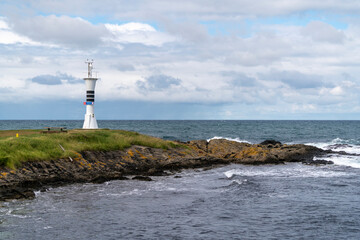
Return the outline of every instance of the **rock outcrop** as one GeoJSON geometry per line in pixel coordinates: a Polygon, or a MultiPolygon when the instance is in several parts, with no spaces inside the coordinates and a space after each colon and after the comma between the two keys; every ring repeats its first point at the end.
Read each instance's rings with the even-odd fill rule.
{"type": "Polygon", "coordinates": [[[92,182],[99,183],[116,179],[130,179],[125,176],[136,175],[132,179],[147,181],[151,180],[150,176],[157,176],[168,175],[182,169],[189,168],[210,167],[221,164],[237,163],[242,164],[280,164],[286,162],[303,162],[307,164],[325,164],[330,162],[322,161],[313,161],[313,157],[329,153],[316,147],[299,144],[287,145],[274,141],[265,141],[260,144],[241,143],[222,139],[216,139],[210,141],[198,140],[185,143],[183,147],[168,149],[158,149],[140,146],[133,146],[123,151],[87,151],[80,153],[74,159],[61,159],[48,161],[26,162],[16,170],[6,169],[0,169],[0,200],[4,201],[9,199],[30,198],[35,197],[33,190],[45,190],[50,186],[57,186],[70,183],[92,182]]]}

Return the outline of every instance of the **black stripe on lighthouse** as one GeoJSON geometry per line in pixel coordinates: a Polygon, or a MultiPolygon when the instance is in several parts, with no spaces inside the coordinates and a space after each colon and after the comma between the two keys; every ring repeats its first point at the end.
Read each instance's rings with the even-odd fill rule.
{"type": "Polygon", "coordinates": [[[92,90],[89,90],[85,93],[87,93],[86,96],[86,102],[94,102],[95,94],[96,93],[92,90]]]}

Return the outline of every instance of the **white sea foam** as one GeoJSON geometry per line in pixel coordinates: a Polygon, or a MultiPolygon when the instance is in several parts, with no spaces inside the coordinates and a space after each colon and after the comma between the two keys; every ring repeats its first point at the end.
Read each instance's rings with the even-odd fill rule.
{"type": "Polygon", "coordinates": [[[22,214],[18,212],[16,211],[18,210],[9,209],[6,213],[5,215],[18,218],[22,219],[30,217],[24,214],[22,214]]]}
{"type": "Polygon", "coordinates": [[[336,155],[334,155],[336,154],[325,157],[320,157],[316,158],[315,156],[314,160],[324,160],[333,161],[335,165],[349,166],[355,168],[360,168],[360,157],[358,156],[337,155],[336,155]]]}
{"type": "Polygon", "coordinates": [[[255,167],[247,167],[239,169],[234,169],[224,172],[224,175],[229,179],[233,180],[234,176],[246,177],[255,177],[264,176],[268,177],[291,178],[298,178],[307,177],[316,178],[320,177],[324,178],[335,177],[347,176],[349,173],[344,172],[340,171],[332,171],[330,166],[324,166],[316,167],[299,164],[296,168],[284,166],[267,167],[261,168],[259,166],[255,167]]]}
{"type": "Polygon", "coordinates": [[[227,178],[232,178],[235,174],[236,176],[236,174],[238,170],[237,169],[233,169],[225,172],[224,173],[227,178]]]}
{"type": "Polygon", "coordinates": [[[38,197],[41,193],[40,189],[39,191],[34,191],[35,197],[38,197]]]}
{"type": "Polygon", "coordinates": [[[235,183],[239,185],[245,184],[247,181],[247,179],[241,180],[236,179],[231,181],[233,182],[231,183],[235,183]]]}
{"type": "Polygon", "coordinates": [[[148,190],[141,190],[136,188],[128,191],[123,191],[119,193],[108,193],[100,194],[100,196],[110,196],[114,197],[125,196],[136,195],[140,196],[145,192],[148,190]]]}
{"type": "Polygon", "coordinates": [[[305,144],[307,145],[311,145],[322,149],[329,150],[329,149],[335,151],[347,151],[345,150],[351,151],[347,153],[360,153],[360,142],[357,141],[353,139],[345,140],[340,138],[336,138],[329,142],[308,143],[305,144]],[[351,152],[354,151],[355,149],[355,152],[351,152]]]}
{"type": "Polygon", "coordinates": [[[251,144],[251,142],[237,138],[222,137],[220,136],[214,136],[213,138],[207,139],[208,142],[212,140],[219,139],[223,139],[227,140],[232,141],[243,143],[247,143],[251,144]]]}
{"type": "Polygon", "coordinates": [[[340,153],[338,154],[332,154],[324,157],[318,158],[313,159],[316,160],[325,160],[332,161],[337,165],[349,166],[355,168],[360,168],[360,156],[354,156],[342,155],[340,152],[344,152],[352,154],[360,154],[360,146],[358,141],[353,139],[347,139],[349,140],[338,138],[336,138],[329,142],[311,143],[307,143],[307,145],[311,145],[325,150],[331,150],[335,152],[339,152],[340,153]]]}

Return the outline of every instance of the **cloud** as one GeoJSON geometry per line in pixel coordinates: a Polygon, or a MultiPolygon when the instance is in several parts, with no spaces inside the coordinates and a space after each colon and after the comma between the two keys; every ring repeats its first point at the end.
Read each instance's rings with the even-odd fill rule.
{"type": "Polygon", "coordinates": [[[252,87],[256,85],[257,81],[255,78],[251,77],[249,77],[245,74],[240,72],[230,71],[225,71],[221,73],[223,77],[228,77],[230,78],[229,85],[232,87],[252,87]]]}
{"type": "Polygon", "coordinates": [[[81,79],[77,78],[74,77],[65,73],[61,73],[59,72],[55,75],[40,75],[32,78],[31,80],[33,83],[37,83],[43,85],[60,85],[65,83],[72,84],[83,83],[83,81],[81,79]]]}
{"type": "Polygon", "coordinates": [[[291,107],[292,111],[296,113],[299,112],[313,112],[317,110],[316,106],[313,104],[293,104],[291,107]]]}
{"type": "Polygon", "coordinates": [[[220,54],[224,56],[224,61],[229,64],[236,64],[250,67],[262,65],[270,65],[276,62],[281,61],[284,57],[293,55],[294,51],[292,43],[289,42],[287,37],[283,37],[271,32],[259,32],[247,38],[243,38],[236,36],[228,36],[216,38],[216,39],[209,48],[213,48],[217,51],[211,51],[216,54],[220,54]]]}
{"type": "Polygon", "coordinates": [[[87,21],[79,17],[74,18],[67,16],[60,16],[51,15],[47,16],[40,16],[20,18],[12,18],[10,22],[10,27],[17,33],[25,36],[35,41],[43,42],[81,48],[86,48],[98,46],[102,42],[101,37],[106,36],[108,33],[104,25],[94,25],[87,21]]]}
{"type": "Polygon", "coordinates": [[[113,65],[114,68],[120,71],[135,71],[135,67],[131,64],[127,63],[118,63],[115,65],[113,65]]]}
{"type": "Polygon", "coordinates": [[[206,27],[201,24],[194,22],[185,22],[177,23],[168,19],[160,18],[160,22],[161,24],[167,32],[174,35],[179,37],[184,40],[197,43],[204,43],[204,41],[208,40],[209,36],[206,27]]]}
{"type": "Polygon", "coordinates": [[[170,42],[175,40],[175,38],[165,33],[160,32],[156,31],[153,27],[148,24],[134,22],[124,24],[120,25],[114,24],[105,24],[106,29],[112,34],[109,38],[105,37],[106,40],[109,41],[121,43],[140,43],[145,45],[154,46],[160,46],[165,43],[170,42]]]}
{"type": "Polygon", "coordinates": [[[136,84],[139,89],[144,91],[160,91],[168,89],[174,86],[178,86],[181,84],[181,80],[170,76],[159,74],[161,75],[153,75],[145,79],[145,81],[137,81],[136,84]]]}
{"type": "Polygon", "coordinates": [[[318,88],[324,86],[325,84],[323,81],[321,76],[315,75],[306,74],[296,71],[273,71],[273,72],[266,74],[260,74],[260,78],[267,80],[273,81],[275,82],[280,81],[285,84],[295,89],[299,89],[318,88]]]}
{"type": "Polygon", "coordinates": [[[216,1],[185,0],[180,2],[136,0],[130,2],[121,0],[87,1],[83,0],[71,1],[19,0],[0,3],[0,13],[7,17],[0,18],[0,65],[2,70],[0,82],[0,91],[11,90],[0,96],[2,102],[56,99],[82,99],[85,87],[81,80],[73,76],[84,76],[86,70],[82,60],[93,57],[102,80],[97,83],[97,94],[99,102],[109,100],[119,102],[126,101],[145,102],[149,105],[161,102],[203,104],[215,109],[215,105],[234,106],[223,111],[244,118],[264,116],[263,111],[276,118],[280,112],[285,119],[287,113],[300,112],[336,110],[340,106],[343,111],[351,111],[358,102],[359,83],[358,72],[360,33],[355,16],[338,14],[360,11],[360,6],[352,1],[325,0],[320,2],[305,0],[284,1],[280,0],[268,1],[232,0],[216,1]],[[11,11],[6,6],[11,6],[18,11],[11,11]]]}
{"type": "MultiPolygon", "coordinates": [[[[97,1],[79,0],[75,1],[71,0],[54,1],[42,0],[28,0],[24,1],[14,1],[23,8],[31,8],[43,13],[56,12],[69,15],[85,15],[83,16],[96,15],[105,16],[110,14],[114,15],[119,19],[125,19],[154,18],[154,16],[168,15],[174,17],[180,17],[188,19],[194,18],[203,19],[220,19],[233,20],[256,16],[260,17],[279,16],[296,13],[303,13],[307,11],[328,11],[342,13],[351,13],[355,14],[360,12],[360,6],[352,0],[342,0],[344,1],[330,0],[317,1],[309,0],[294,0],[290,1],[276,0],[271,1],[265,0],[260,0],[256,1],[250,0],[240,0],[236,1],[230,0],[225,0],[221,1],[211,0],[206,1],[200,0],[184,0],[175,2],[166,0],[135,0],[131,2],[124,0],[109,0],[97,1]]],[[[7,4],[11,5],[11,1],[7,4]]],[[[4,11],[8,10],[5,7],[4,11]]]]}
{"type": "Polygon", "coordinates": [[[335,87],[330,90],[330,93],[333,95],[343,95],[344,93],[344,89],[343,91],[342,87],[338,86],[335,87]]]}
{"type": "Polygon", "coordinates": [[[326,23],[319,21],[313,21],[303,28],[301,32],[304,36],[308,36],[314,40],[315,41],[332,43],[336,44],[340,44],[344,42],[345,37],[344,33],[336,29],[332,26],[326,23]]]}
{"type": "Polygon", "coordinates": [[[8,24],[5,19],[6,18],[0,17],[0,44],[19,44],[36,45],[38,44],[32,41],[28,38],[15,33],[11,30],[8,24]]]}

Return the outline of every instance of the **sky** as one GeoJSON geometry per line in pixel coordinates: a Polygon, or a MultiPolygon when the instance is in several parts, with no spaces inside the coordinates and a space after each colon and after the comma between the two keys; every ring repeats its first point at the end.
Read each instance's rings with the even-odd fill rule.
{"type": "Polygon", "coordinates": [[[85,87],[84,78],[87,72],[86,59],[94,59],[94,71],[100,79],[96,85],[95,112],[97,119],[224,119],[235,120],[250,119],[273,120],[277,119],[304,120],[360,120],[360,1],[348,0],[256,0],[184,0],[180,1],[164,0],[105,0],[99,1],[75,0],[0,0],[0,119],[83,119],[85,112],[85,87]]]}

